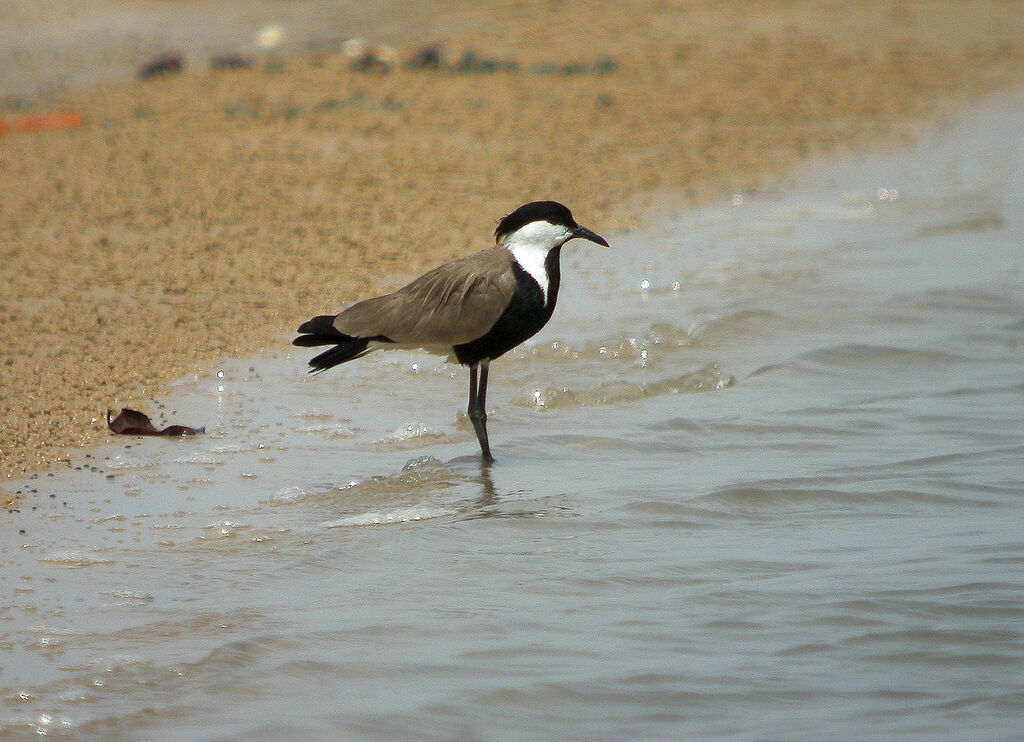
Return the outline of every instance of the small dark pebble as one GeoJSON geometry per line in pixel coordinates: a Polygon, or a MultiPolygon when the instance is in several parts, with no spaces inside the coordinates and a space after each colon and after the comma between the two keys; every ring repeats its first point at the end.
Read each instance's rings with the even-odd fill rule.
{"type": "Polygon", "coordinates": [[[466,50],[455,67],[456,72],[465,74],[470,73],[491,73],[500,71],[515,72],[519,71],[519,66],[515,61],[486,57],[480,57],[475,51],[466,50]]]}
{"type": "Polygon", "coordinates": [[[168,53],[159,56],[144,64],[138,69],[138,77],[141,79],[146,79],[180,73],[184,66],[184,62],[182,56],[176,53],[168,53]]]}
{"type": "Polygon", "coordinates": [[[232,54],[215,55],[211,60],[211,68],[216,71],[240,69],[248,69],[252,67],[252,61],[244,56],[232,54]]]}
{"type": "Polygon", "coordinates": [[[22,535],[26,535],[26,530],[24,529],[19,529],[19,534],[22,535]]]}
{"type": "Polygon", "coordinates": [[[364,56],[351,62],[349,66],[351,71],[356,72],[386,74],[391,72],[391,65],[384,60],[376,56],[372,51],[368,51],[364,56]]]}
{"type": "Polygon", "coordinates": [[[560,73],[564,76],[570,76],[581,75],[589,73],[590,69],[589,65],[583,64],[566,64],[560,69],[560,73]]]}
{"type": "Polygon", "coordinates": [[[593,64],[583,63],[572,63],[560,65],[549,62],[538,63],[531,66],[528,71],[537,74],[556,74],[564,76],[574,76],[591,74],[604,75],[614,73],[618,68],[617,62],[609,57],[604,57],[593,64]]]}
{"type": "Polygon", "coordinates": [[[443,54],[439,46],[434,45],[421,48],[406,65],[408,69],[416,70],[429,69],[436,69],[442,66],[443,62],[443,54]]]}

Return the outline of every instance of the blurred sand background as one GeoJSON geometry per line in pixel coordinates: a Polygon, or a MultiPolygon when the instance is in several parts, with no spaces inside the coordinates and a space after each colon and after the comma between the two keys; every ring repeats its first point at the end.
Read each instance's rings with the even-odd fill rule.
{"type": "Polygon", "coordinates": [[[1024,2],[921,0],[895,2],[783,1],[463,2],[168,0],[6,0],[0,6],[0,121],[61,110],[83,114],[80,128],[0,134],[0,380],[5,398],[0,426],[0,475],[8,479],[55,465],[72,448],[107,439],[104,411],[130,405],[147,411],[172,379],[209,369],[218,357],[285,347],[299,321],[400,282],[426,267],[488,245],[495,220],[528,199],[553,198],[568,204],[579,220],[606,235],[637,224],[658,204],[704,201],[760,185],[811,156],[899,145],[947,110],[1024,81],[1024,2]],[[353,36],[391,45],[400,61],[390,73],[353,71],[340,45],[353,36]],[[158,79],[136,80],[138,66],[168,50],[184,56],[184,72],[158,79]],[[441,70],[407,70],[401,64],[426,44],[440,44],[448,64],[441,70]],[[268,22],[282,24],[284,43],[271,53],[253,48],[254,33],[268,22]],[[252,59],[250,69],[212,71],[210,57],[229,52],[252,59]],[[459,71],[465,51],[503,62],[496,71],[459,71]]]}

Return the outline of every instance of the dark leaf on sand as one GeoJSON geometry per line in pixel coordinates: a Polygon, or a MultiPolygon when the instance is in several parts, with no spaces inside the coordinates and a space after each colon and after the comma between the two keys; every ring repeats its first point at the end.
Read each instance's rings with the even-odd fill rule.
{"type": "Polygon", "coordinates": [[[111,419],[112,411],[108,409],[107,414],[108,427],[116,434],[131,435],[166,436],[185,436],[205,434],[205,427],[197,428],[192,428],[180,425],[172,425],[160,430],[156,429],[147,415],[138,411],[127,408],[123,408],[116,418],[111,419]]]}

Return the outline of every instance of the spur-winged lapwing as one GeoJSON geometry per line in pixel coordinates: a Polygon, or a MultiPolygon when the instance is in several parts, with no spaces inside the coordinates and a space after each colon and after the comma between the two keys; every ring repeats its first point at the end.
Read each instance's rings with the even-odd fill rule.
{"type": "Polygon", "coordinates": [[[335,346],[308,361],[312,372],[319,372],[382,348],[419,348],[451,356],[470,369],[469,412],[485,461],[493,462],[487,437],[485,403],[489,363],[537,333],[549,321],[556,303],[560,280],[560,249],[568,240],[579,237],[607,247],[606,239],[576,223],[567,207],[551,200],[525,204],[501,220],[495,230],[496,246],[441,265],[394,292],[354,304],[337,315],[321,315],[301,324],[293,344],[300,347],[335,346]]]}

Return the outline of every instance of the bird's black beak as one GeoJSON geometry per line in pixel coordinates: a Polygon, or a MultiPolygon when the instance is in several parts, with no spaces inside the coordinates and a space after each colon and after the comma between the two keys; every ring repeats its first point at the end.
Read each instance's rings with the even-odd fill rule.
{"type": "Polygon", "coordinates": [[[602,237],[594,232],[582,226],[578,225],[573,229],[573,237],[583,238],[590,241],[607,248],[609,245],[607,241],[602,237]]]}

